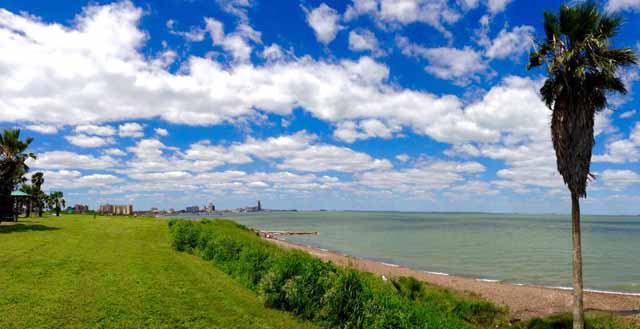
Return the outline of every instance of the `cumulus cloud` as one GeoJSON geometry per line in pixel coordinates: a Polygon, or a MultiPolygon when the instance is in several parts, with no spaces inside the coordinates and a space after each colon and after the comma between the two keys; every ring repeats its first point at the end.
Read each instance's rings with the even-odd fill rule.
{"type": "Polygon", "coordinates": [[[593,155],[593,162],[625,163],[630,162],[636,162],[640,160],[640,123],[637,123],[630,131],[628,138],[622,139],[615,139],[606,143],[605,148],[605,154],[593,155]]]}
{"type": "Polygon", "coordinates": [[[375,159],[365,153],[357,152],[345,147],[339,147],[334,145],[315,143],[316,137],[303,131],[295,134],[269,138],[264,140],[256,140],[251,138],[242,144],[234,145],[230,150],[241,153],[249,154],[258,158],[281,160],[275,166],[280,169],[284,169],[311,172],[335,171],[344,172],[356,172],[377,169],[386,169],[392,167],[387,159],[375,159]]]}
{"type": "Polygon", "coordinates": [[[223,23],[213,18],[209,17],[205,18],[206,28],[211,37],[213,44],[222,47],[226,52],[230,53],[233,59],[237,62],[245,63],[249,61],[253,50],[252,43],[261,43],[261,33],[254,30],[248,23],[240,23],[237,27],[235,32],[227,34],[225,33],[223,23]]]}
{"type": "Polygon", "coordinates": [[[612,12],[628,10],[631,11],[635,11],[640,10],[640,0],[608,0],[605,6],[605,10],[612,12]]]}
{"type": "Polygon", "coordinates": [[[41,125],[35,124],[33,125],[29,125],[25,126],[25,129],[37,132],[43,134],[56,134],[58,131],[58,127],[54,125],[41,125]]]}
{"type": "Polygon", "coordinates": [[[400,131],[400,127],[396,126],[390,126],[377,119],[367,119],[359,122],[347,121],[339,123],[334,133],[334,137],[345,142],[352,143],[357,140],[375,137],[386,139],[392,138],[394,132],[400,131]]]}
{"type": "Polygon", "coordinates": [[[68,142],[72,144],[80,147],[91,148],[101,147],[107,145],[115,143],[115,142],[112,138],[95,136],[90,136],[83,134],[78,134],[76,135],[65,136],[65,138],[68,142]]]}
{"type": "Polygon", "coordinates": [[[619,118],[624,119],[630,118],[634,116],[637,112],[636,110],[629,110],[624,112],[619,115],[619,118]]]}
{"type": "Polygon", "coordinates": [[[610,189],[617,191],[622,190],[631,185],[640,184],[640,175],[634,171],[630,170],[624,170],[606,169],[601,173],[600,178],[602,179],[604,186],[610,189]]]}
{"type": "Polygon", "coordinates": [[[399,161],[403,162],[407,162],[410,158],[410,156],[406,154],[397,154],[395,158],[399,161]]]}
{"type": "Polygon", "coordinates": [[[407,38],[403,37],[397,38],[398,44],[404,55],[418,57],[426,59],[428,64],[425,68],[426,72],[445,80],[451,80],[455,83],[462,86],[467,85],[473,80],[479,80],[480,76],[487,73],[489,69],[487,64],[480,53],[469,47],[465,47],[461,49],[446,47],[427,48],[410,42],[407,38]]]}
{"type": "Polygon", "coordinates": [[[531,49],[533,42],[532,36],[535,30],[532,26],[522,25],[523,26],[518,26],[509,31],[506,28],[502,29],[496,37],[491,43],[486,51],[485,56],[491,59],[517,58],[531,49]]]}
{"type": "Polygon", "coordinates": [[[204,28],[196,27],[191,27],[191,29],[187,31],[179,31],[175,29],[176,21],[171,19],[166,21],[166,26],[170,34],[175,35],[182,37],[188,41],[193,42],[200,42],[205,39],[206,31],[204,28]]]}
{"type": "Polygon", "coordinates": [[[349,48],[353,51],[367,51],[371,52],[375,56],[380,56],[384,55],[384,51],[382,51],[379,47],[378,41],[374,33],[368,30],[364,29],[358,29],[350,31],[348,40],[349,42],[349,48]]]}
{"type": "Polygon", "coordinates": [[[481,163],[473,162],[433,161],[418,164],[414,167],[397,171],[387,170],[366,172],[361,174],[356,175],[356,181],[364,186],[371,188],[388,190],[400,193],[414,193],[421,194],[429,191],[440,190],[452,187],[455,184],[464,181],[467,176],[483,172],[485,168],[481,163]]]}
{"type": "Polygon", "coordinates": [[[65,169],[80,169],[97,170],[114,168],[118,166],[118,162],[109,156],[94,157],[94,156],[87,154],[81,154],[65,151],[51,151],[38,154],[37,160],[30,160],[29,165],[35,169],[48,169],[52,170],[65,169]]]}
{"type": "Polygon", "coordinates": [[[117,131],[114,127],[110,126],[88,125],[80,125],[75,127],[75,133],[80,134],[92,135],[99,136],[111,136],[116,135],[117,131]]]}
{"type": "Polygon", "coordinates": [[[140,138],[144,136],[143,127],[141,124],[134,122],[129,122],[131,123],[126,123],[119,125],[118,130],[118,136],[123,137],[140,138]]]}
{"type": "Polygon", "coordinates": [[[342,28],[339,23],[340,16],[336,10],[323,3],[318,7],[311,10],[304,8],[306,16],[307,22],[313,30],[318,41],[326,45],[335,39],[337,33],[342,28]]]}
{"type": "Polygon", "coordinates": [[[154,131],[156,135],[161,136],[168,136],[169,134],[168,130],[167,130],[163,128],[155,128],[154,131]]]}

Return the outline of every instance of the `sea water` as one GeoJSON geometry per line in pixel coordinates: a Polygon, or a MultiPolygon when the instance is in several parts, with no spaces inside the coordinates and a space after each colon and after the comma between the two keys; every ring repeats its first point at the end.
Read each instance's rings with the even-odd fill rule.
{"type": "MultiPolygon", "coordinates": [[[[251,228],[266,230],[318,231],[320,235],[284,236],[288,241],[368,259],[409,267],[418,270],[515,283],[562,287],[571,287],[571,224],[569,215],[537,215],[470,213],[351,212],[347,211],[319,211],[315,212],[266,212],[247,214],[233,214],[225,216],[251,228]]],[[[585,287],[605,291],[640,293],[640,216],[583,216],[582,231],[585,287]]]]}

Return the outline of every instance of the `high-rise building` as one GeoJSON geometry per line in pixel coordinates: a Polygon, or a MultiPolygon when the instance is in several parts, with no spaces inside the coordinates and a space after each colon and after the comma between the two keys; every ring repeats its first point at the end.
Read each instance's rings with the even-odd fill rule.
{"type": "Polygon", "coordinates": [[[261,203],[259,199],[257,202],[257,211],[262,211],[261,203]]]}
{"type": "Polygon", "coordinates": [[[133,215],[133,207],[131,204],[125,205],[119,205],[103,204],[105,205],[100,205],[99,209],[98,207],[98,212],[102,214],[121,215],[133,215]]]}

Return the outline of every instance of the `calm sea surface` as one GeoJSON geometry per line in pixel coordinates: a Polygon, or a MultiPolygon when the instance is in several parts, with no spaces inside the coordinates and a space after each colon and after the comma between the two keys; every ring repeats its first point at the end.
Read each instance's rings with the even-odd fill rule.
{"type": "MultiPolygon", "coordinates": [[[[239,215],[235,214],[226,217],[252,228],[267,230],[299,230],[320,231],[319,236],[292,236],[284,238],[290,241],[346,254],[405,266],[420,270],[511,282],[552,286],[571,286],[571,250],[570,219],[568,215],[531,215],[464,213],[347,212],[332,212],[286,212],[239,215]]],[[[585,287],[593,289],[640,293],[640,216],[583,216],[583,250],[585,287]]]]}

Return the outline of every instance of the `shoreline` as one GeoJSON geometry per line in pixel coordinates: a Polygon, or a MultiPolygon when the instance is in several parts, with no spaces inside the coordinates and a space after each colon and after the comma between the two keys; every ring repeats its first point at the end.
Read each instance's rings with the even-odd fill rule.
{"type": "MultiPolygon", "coordinates": [[[[467,277],[438,272],[422,271],[395,264],[366,259],[358,258],[338,252],[295,243],[275,238],[262,238],[286,249],[295,249],[304,251],[325,261],[330,261],[339,265],[352,267],[379,275],[389,277],[411,276],[419,280],[461,292],[474,294],[500,305],[509,307],[512,320],[524,320],[535,317],[571,312],[572,288],[568,287],[549,287],[517,283],[510,283],[497,280],[467,277]]],[[[584,298],[586,311],[606,312],[630,317],[635,321],[640,321],[640,293],[631,293],[585,289],[584,298]]]]}

